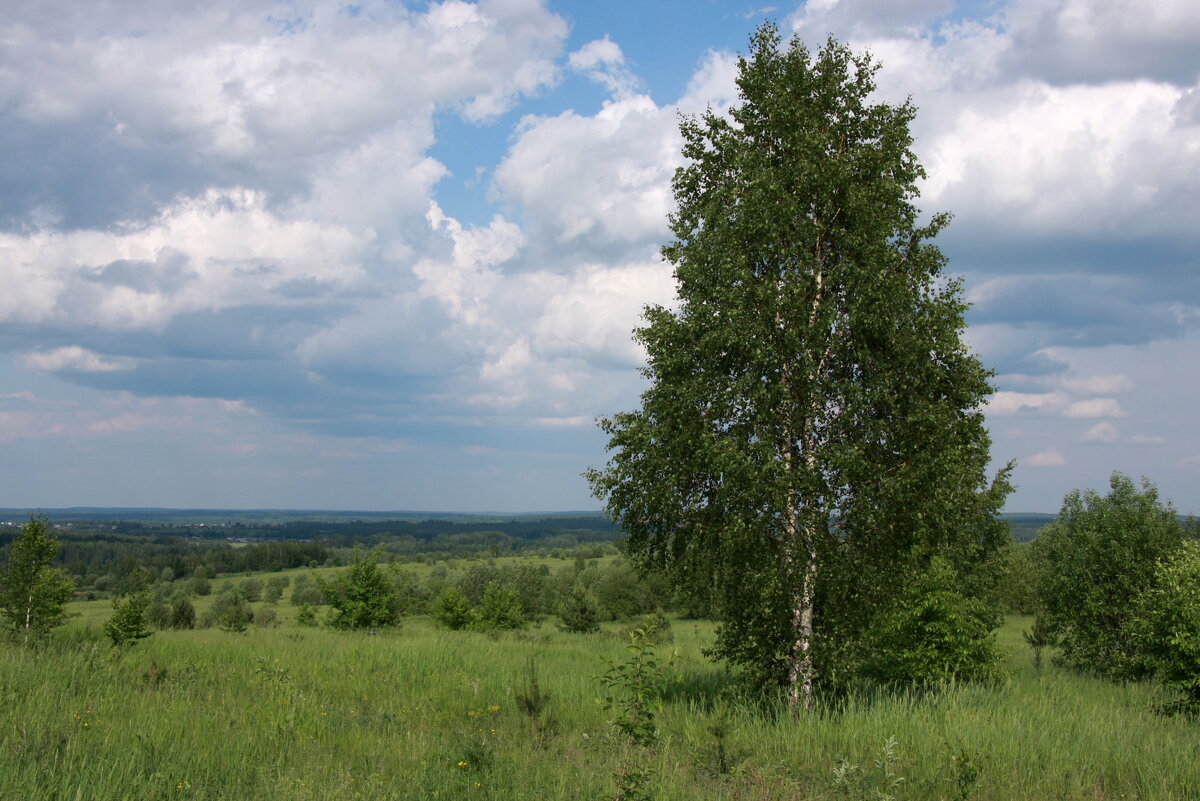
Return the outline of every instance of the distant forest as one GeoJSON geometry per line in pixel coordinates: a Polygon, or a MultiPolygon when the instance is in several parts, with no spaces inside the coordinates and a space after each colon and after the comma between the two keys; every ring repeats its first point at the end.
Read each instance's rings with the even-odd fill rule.
{"type": "MultiPolygon", "coordinates": [[[[80,588],[121,591],[137,571],[168,572],[176,577],[216,575],[347,564],[355,547],[379,548],[387,560],[404,562],[455,559],[479,555],[493,556],[527,554],[595,558],[614,551],[622,533],[601,513],[548,516],[510,516],[505,519],[463,515],[421,519],[365,519],[362,513],[231,512],[227,517],[206,511],[193,517],[178,510],[51,510],[46,513],[62,547],[55,562],[73,576],[80,588]],[[281,522],[252,522],[257,515],[281,522]],[[289,513],[302,518],[287,521],[289,513]]],[[[3,510],[0,517],[0,563],[7,559],[8,545],[19,535],[19,525],[28,519],[30,510],[3,510]]]]}

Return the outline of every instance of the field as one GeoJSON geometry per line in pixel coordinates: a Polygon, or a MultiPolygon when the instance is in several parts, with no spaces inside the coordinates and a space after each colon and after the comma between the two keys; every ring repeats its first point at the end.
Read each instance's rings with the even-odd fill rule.
{"type": "MultiPolygon", "coordinates": [[[[0,798],[75,801],[175,799],[613,799],[615,774],[630,751],[614,734],[596,676],[629,655],[615,626],[597,635],[567,635],[550,624],[501,635],[442,631],[426,618],[406,618],[401,628],[372,635],[294,626],[286,602],[278,604],[283,625],[235,634],[216,629],[159,632],[125,651],[113,650],[98,632],[109,605],[100,601],[72,605],[80,614],[40,651],[0,648],[0,798]],[[545,708],[529,714],[531,657],[545,708]]],[[[657,646],[659,662],[671,662],[658,716],[658,744],[638,753],[649,797],[664,799],[1182,799],[1200,797],[1200,761],[1195,759],[1197,722],[1155,714],[1160,699],[1151,685],[1111,685],[1048,668],[1036,669],[1019,633],[1028,621],[1014,617],[1000,633],[1009,653],[1009,678],[997,686],[956,686],[931,695],[860,698],[800,719],[739,701],[725,673],[700,653],[713,634],[708,622],[674,621],[671,641],[657,646]]]]}

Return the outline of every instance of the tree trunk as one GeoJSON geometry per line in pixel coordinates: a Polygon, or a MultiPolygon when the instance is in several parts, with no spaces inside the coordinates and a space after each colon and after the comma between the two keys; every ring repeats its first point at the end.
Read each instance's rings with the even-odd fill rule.
{"type": "Polygon", "coordinates": [[[794,601],[792,612],[792,628],[795,638],[792,644],[788,674],[788,691],[789,705],[793,716],[798,716],[802,705],[805,711],[811,711],[814,706],[814,685],[815,671],[812,649],[815,589],[818,566],[816,550],[814,546],[815,532],[810,530],[805,555],[805,561],[801,591],[794,601]]]}

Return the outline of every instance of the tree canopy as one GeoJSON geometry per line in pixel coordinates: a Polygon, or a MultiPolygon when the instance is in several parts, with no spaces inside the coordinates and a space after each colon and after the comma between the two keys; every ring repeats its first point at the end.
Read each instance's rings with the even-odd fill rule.
{"type": "Polygon", "coordinates": [[[7,567],[0,574],[0,614],[10,635],[24,643],[35,641],[63,622],[66,617],[65,605],[74,592],[74,584],[64,572],[50,566],[60,548],[58,540],[50,533],[48,519],[32,516],[22,527],[20,535],[12,544],[7,567]]]}
{"type": "Polygon", "coordinates": [[[962,342],[964,303],[959,283],[942,275],[945,258],[930,241],[949,219],[938,214],[923,224],[913,203],[923,170],[911,149],[912,104],[871,103],[876,64],[832,40],[814,55],[797,39],[784,48],[775,28],[767,24],[753,36],[749,55],[739,60],[739,102],[725,115],[712,111],[681,121],[686,162],[673,179],[678,209],[670,221],[674,239],[663,250],[678,284],[677,308],[649,307],[635,337],[646,348],[648,384],[639,409],[600,421],[613,455],[605,468],[588,473],[593,489],[628,535],[627,550],[643,565],[666,570],[677,583],[712,585],[721,626],[715,653],[744,666],[754,677],[787,685],[793,707],[812,704],[815,684],[870,661],[872,621],[895,606],[900,590],[939,556],[939,568],[967,600],[987,595],[991,561],[1008,534],[994,516],[1009,489],[1006,469],[991,483],[985,477],[989,445],[980,408],[991,390],[988,372],[962,342]]]}
{"type": "Polygon", "coordinates": [[[1140,603],[1157,586],[1156,561],[1168,558],[1181,544],[1185,530],[1173,508],[1159,499],[1157,488],[1144,478],[1140,490],[1130,478],[1116,471],[1111,475],[1109,492],[1103,496],[1092,490],[1074,490],[1065,497],[1058,518],[1042,530],[1033,545],[1038,567],[1038,603],[1045,627],[1059,647],[1059,661],[1071,667],[1117,678],[1137,677],[1147,671],[1143,644],[1136,635],[1140,603]]]}

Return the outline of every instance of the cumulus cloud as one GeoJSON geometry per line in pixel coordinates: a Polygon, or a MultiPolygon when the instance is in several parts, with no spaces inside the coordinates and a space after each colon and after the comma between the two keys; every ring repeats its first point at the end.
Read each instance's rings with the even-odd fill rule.
{"type": "Polygon", "coordinates": [[[1058,467],[1065,466],[1067,462],[1066,458],[1062,452],[1056,447],[1051,447],[1033,454],[1024,459],[1023,463],[1033,467],[1058,467]]]}
{"type": "Polygon", "coordinates": [[[1119,437],[1118,429],[1110,422],[1105,421],[1096,424],[1090,428],[1080,436],[1079,441],[1085,443],[1097,443],[1110,444],[1116,442],[1119,437]]]}
{"type": "Polygon", "coordinates": [[[989,416],[1002,417],[1031,412],[1071,418],[1086,418],[1119,417],[1124,415],[1119,402],[1111,398],[1088,398],[1074,401],[1068,393],[1060,392],[1032,393],[1008,391],[998,391],[991,396],[984,409],[989,416]]]}
{"type": "Polygon", "coordinates": [[[128,359],[110,359],[78,346],[69,346],[47,351],[36,351],[21,355],[21,363],[28,369],[48,372],[67,371],[75,371],[87,373],[99,373],[126,370],[133,366],[134,362],[128,359]]]}
{"type": "Polygon", "coordinates": [[[570,55],[567,63],[570,68],[583,74],[605,87],[614,96],[624,96],[633,94],[640,84],[638,78],[629,70],[620,47],[607,37],[592,41],[570,55]]]}
{"type": "MultiPolygon", "coordinates": [[[[678,117],[735,103],[736,56],[707,51],[673,103],[631,65],[648,63],[618,28],[577,33],[542,0],[447,0],[423,6],[368,0],[353,9],[315,0],[288,5],[248,0],[239,4],[121,3],[101,13],[71,2],[20,3],[0,21],[0,136],[8,155],[0,169],[0,348],[32,381],[59,378],[121,402],[104,410],[52,412],[32,393],[5,393],[0,437],[136,437],[229,427],[212,445],[251,460],[283,446],[351,462],[355,451],[408,454],[453,426],[489,433],[443,450],[497,457],[496,429],[563,441],[589,430],[592,417],[634,404],[643,354],[629,336],[643,305],[674,303],[673,276],[657,252],[670,235],[671,177],[680,163],[678,117]],[[445,150],[447,123],[488,145],[471,154],[465,199],[446,178],[463,167],[445,150]],[[608,95],[597,110],[572,102],[583,77],[608,95]],[[143,405],[166,396],[176,399],[162,409],[143,405]]],[[[988,419],[1020,418],[1043,449],[1028,464],[1064,465],[1067,446],[1038,427],[1090,444],[1174,447],[1143,401],[1154,381],[1138,371],[1138,356],[1080,364],[1078,353],[1191,340],[1199,321],[1200,87],[1193,47],[1198,32],[1195,3],[1170,0],[1134,15],[1113,0],[1013,0],[976,9],[943,0],[812,0],[782,25],[819,47],[829,30],[882,59],[879,98],[916,102],[915,147],[929,171],[921,205],[958,215],[941,242],[970,291],[969,341],[1000,374],[988,419]]]]}

